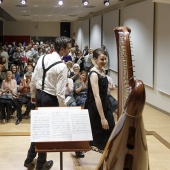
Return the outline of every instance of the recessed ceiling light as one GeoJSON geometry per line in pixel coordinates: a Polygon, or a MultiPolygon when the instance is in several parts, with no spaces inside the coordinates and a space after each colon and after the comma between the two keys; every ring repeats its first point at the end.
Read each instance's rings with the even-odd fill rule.
{"type": "Polygon", "coordinates": [[[21,4],[24,5],[27,3],[27,0],[21,0],[21,4]]]}
{"type": "Polygon", "coordinates": [[[64,1],[63,3],[63,0],[59,0],[58,3],[59,5],[63,5],[64,1]]]}

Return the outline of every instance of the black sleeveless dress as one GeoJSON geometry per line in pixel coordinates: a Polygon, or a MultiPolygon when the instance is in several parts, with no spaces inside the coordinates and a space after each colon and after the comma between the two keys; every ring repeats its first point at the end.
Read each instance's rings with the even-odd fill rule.
{"type": "Polygon", "coordinates": [[[97,147],[100,150],[104,150],[106,144],[115,125],[113,115],[110,108],[109,103],[107,96],[108,85],[108,81],[106,76],[104,77],[95,71],[91,71],[89,74],[88,79],[88,91],[86,103],[85,105],[85,109],[88,109],[91,125],[93,138],[93,141],[89,143],[91,144],[89,145],[97,147]],[[100,116],[97,109],[94,97],[90,80],[91,73],[92,73],[95,72],[98,76],[99,96],[100,94],[101,102],[103,107],[105,118],[107,119],[109,126],[109,130],[106,130],[102,128],[102,126],[100,116]]]}

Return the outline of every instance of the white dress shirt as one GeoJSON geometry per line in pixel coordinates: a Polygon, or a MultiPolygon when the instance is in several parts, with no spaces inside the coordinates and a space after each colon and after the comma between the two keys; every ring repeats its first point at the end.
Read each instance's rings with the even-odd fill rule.
{"type": "Polygon", "coordinates": [[[74,87],[73,80],[70,78],[68,78],[67,81],[68,84],[65,88],[65,95],[73,95],[73,85],[74,87]]]}
{"type": "MultiPolygon", "coordinates": [[[[65,90],[67,79],[67,67],[64,63],[60,63],[50,68],[46,73],[46,75],[44,83],[44,89],[43,91],[47,93],[52,95],[57,96],[57,97],[59,104],[61,107],[65,106],[65,90]]],[[[42,55],[39,59],[35,68],[32,76],[30,85],[31,97],[34,98],[35,96],[36,89],[42,89],[42,82],[43,74],[42,61],[43,57],[42,55]]],[[[56,62],[61,61],[61,56],[56,52],[54,52],[51,54],[46,55],[44,59],[44,63],[45,69],[49,67],[51,65],[56,62]]]]}

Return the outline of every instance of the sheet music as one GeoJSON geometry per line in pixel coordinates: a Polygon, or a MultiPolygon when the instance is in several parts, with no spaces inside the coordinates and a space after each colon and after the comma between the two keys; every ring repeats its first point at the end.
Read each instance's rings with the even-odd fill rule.
{"type": "Polygon", "coordinates": [[[71,109],[75,110],[76,109],[81,109],[81,107],[80,106],[77,106],[73,107],[39,107],[38,110],[47,110],[45,109],[50,110],[54,110],[58,109],[56,110],[60,109],[64,109],[64,110],[66,109],[70,110],[71,109]]]}
{"type": "Polygon", "coordinates": [[[91,126],[90,123],[89,117],[88,110],[84,109],[77,109],[64,107],[62,108],[58,107],[52,108],[49,107],[44,109],[32,110],[31,113],[31,142],[40,142],[61,141],[88,141],[92,140],[91,126]]]}

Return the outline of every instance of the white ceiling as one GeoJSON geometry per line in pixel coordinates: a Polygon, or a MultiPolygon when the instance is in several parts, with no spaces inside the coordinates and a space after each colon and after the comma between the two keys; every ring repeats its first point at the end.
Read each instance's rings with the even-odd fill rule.
{"type": "Polygon", "coordinates": [[[97,13],[101,13],[101,14],[114,8],[118,8],[130,4],[142,1],[143,0],[110,0],[110,6],[108,7],[104,6],[103,0],[89,0],[89,4],[87,7],[83,7],[82,0],[64,0],[64,4],[61,6],[58,5],[58,0],[27,0],[27,2],[24,6],[20,4],[20,0],[3,0],[3,2],[0,6],[5,12],[4,11],[2,15],[0,12],[0,16],[1,20],[6,20],[10,21],[12,19],[6,19],[5,14],[6,11],[14,20],[19,21],[46,22],[44,21],[53,22],[70,22],[90,17],[91,15],[95,15],[97,13]]]}

